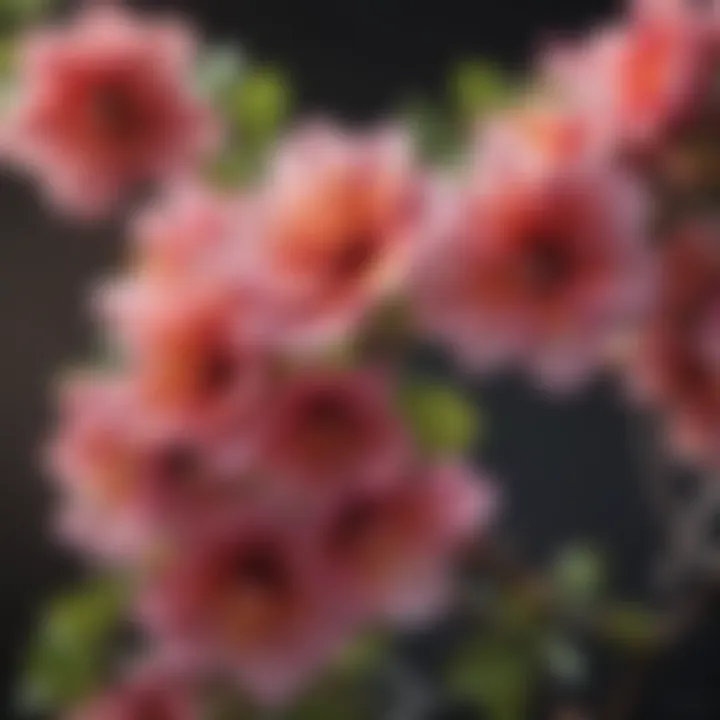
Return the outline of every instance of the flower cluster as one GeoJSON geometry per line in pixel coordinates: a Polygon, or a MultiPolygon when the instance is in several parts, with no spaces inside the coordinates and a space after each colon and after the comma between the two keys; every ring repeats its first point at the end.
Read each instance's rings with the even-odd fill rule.
{"type": "MultiPolygon", "coordinates": [[[[99,287],[95,304],[113,360],[110,368],[79,373],[62,386],[59,425],[48,456],[62,490],[61,530],[66,538],[101,561],[133,572],[137,613],[153,640],[154,654],[178,671],[229,678],[264,704],[287,700],[364,628],[423,619],[445,606],[462,546],[489,527],[496,502],[490,483],[453,456],[428,457],[398,404],[398,362],[366,352],[364,342],[391,308],[402,308],[402,339],[437,339],[472,373],[517,368],[545,388],[568,393],[620,359],[641,399],[664,410],[679,450],[696,461],[718,464],[720,441],[720,232],[704,209],[720,183],[707,158],[720,152],[714,79],[720,63],[720,17],[710,8],[689,7],[678,0],[635,0],[625,21],[572,46],[555,47],[543,58],[538,91],[481,123],[458,173],[425,167],[401,122],[360,133],[319,121],[299,128],[278,144],[260,183],[231,190],[214,190],[203,174],[220,126],[189,83],[192,37],[177,25],[143,19],[125,10],[93,6],[65,25],[29,37],[23,45],[17,103],[6,123],[7,156],[36,174],[55,200],[76,213],[98,213],[148,181],[160,183],[161,193],[133,218],[129,267],[99,287]]],[[[165,698],[157,667],[80,713],[81,719],[140,717],[133,703],[149,703],[163,718],[194,718],[191,699],[165,698]]]]}
{"type": "Polygon", "coordinates": [[[71,377],[62,395],[60,428],[50,450],[50,461],[65,490],[61,527],[67,538],[105,560],[139,569],[138,611],[164,653],[202,670],[232,674],[248,692],[267,702],[284,698],[369,622],[417,619],[438,610],[448,587],[448,570],[462,545],[489,520],[493,501],[489,486],[452,458],[426,463],[405,425],[396,400],[391,369],[383,365],[361,366],[288,351],[288,337],[315,338],[346,330],[359,305],[379,301],[408,232],[404,193],[394,190],[383,165],[395,156],[380,152],[377,166],[336,136],[303,139],[328,149],[328,164],[304,165],[305,184],[286,185],[302,160],[294,148],[282,157],[280,177],[255,197],[232,198],[185,186],[174,191],[134,222],[134,256],[129,270],[100,287],[97,304],[119,367],[71,377]],[[339,196],[326,239],[305,231],[306,222],[325,228],[318,196],[328,185],[339,196]],[[283,271],[299,280],[282,294],[275,283],[283,271]],[[345,182],[357,185],[348,196],[345,182]]]}

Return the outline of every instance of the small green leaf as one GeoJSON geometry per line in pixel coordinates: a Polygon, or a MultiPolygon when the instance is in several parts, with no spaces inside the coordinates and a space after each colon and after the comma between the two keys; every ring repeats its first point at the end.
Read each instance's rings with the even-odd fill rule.
{"type": "Polygon", "coordinates": [[[0,33],[6,33],[15,32],[21,27],[36,20],[52,6],[52,0],[0,0],[0,33]]]}
{"type": "Polygon", "coordinates": [[[310,689],[308,693],[293,705],[291,709],[280,714],[278,720],[334,720],[366,720],[370,716],[367,710],[366,696],[364,685],[356,680],[332,675],[310,689]]]}
{"type": "Polygon", "coordinates": [[[234,89],[229,106],[232,121],[236,123],[242,135],[253,141],[274,137],[287,116],[291,105],[291,98],[288,80],[278,69],[268,66],[250,70],[240,85],[234,89]]]}
{"type": "Polygon", "coordinates": [[[554,563],[553,574],[556,588],[562,599],[571,605],[583,605],[596,601],[603,591],[606,579],[606,571],[604,559],[598,551],[589,545],[577,544],[568,546],[559,553],[554,563]]]}
{"type": "Polygon", "coordinates": [[[339,661],[339,673],[356,675],[365,672],[369,669],[380,665],[381,660],[388,651],[387,638],[383,636],[374,634],[365,634],[355,642],[351,644],[339,661]]]}
{"type": "Polygon", "coordinates": [[[494,720],[524,720],[527,716],[528,706],[536,676],[536,665],[532,646],[510,642],[502,636],[493,634],[485,637],[475,637],[467,643],[451,664],[448,684],[450,692],[461,700],[471,702],[494,720]]]}
{"type": "Polygon", "coordinates": [[[124,588],[117,581],[104,579],[88,585],[79,591],[61,597],[52,602],[43,614],[39,629],[30,648],[27,666],[20,688],[20,702],[23,708],[36,712],[48,713],[62,709],[80,700],[89,693],[101,682],[109,661],[109,648],[118,628],[125,602],[124,588]]]}
{"type": "Polygon", "coordinates": [[[406,385],[401,391],[400,401],[403,412],[413,431],[417,441],[422,448],[433,455],[452,455],[464,452],[476,441],[479,433],[479,422],[473,404],[454,389],[443,385],[426,382],[414,382],[406,385]]]}
{"type": "Polygon", "coordinates": [[[505,73],[492,63],[484,61],[468,61],[460,64],[453,75],[451,89],[455,105],[460,116],[464,120],[474,120],[477,116],[490,110],[506,104],[513,91],[513,86],[505,73]]]}
{"type": "Polygon", "coordinates": [[[423,156],[429,161],[441,163],[449,163],[456,159],[458,152],[458,144],[459,134],[450,112],[442,111],[423,101],[415,101],[406,108],[403,113],[417,140],[419,149],[423,156]]]}
{"type": "Polygon", "coordinates": [[[16,43],[15,38],[2,38],[0,41],[0,75],[6,83],[11,75],[14,68],[16,52],[16,43]]]}
{"type": "Polygon", "coordinates": [[[660,638],[660,623],[656,614],[638,603],[625,602],[612,604],[604,614],[601,620],[601,630],[604,637],[612,643],[632,652],[645,650],[652,646],[660,638]]]}
{"type": "Polygon", "coordinates": [[[226,121],[225,144],[209,171],[212,178],[225,186],[234,186],[254,178],[263,168],[267,155],[289,114],[291,106],[291,96],[288,81],[280,71],[272,67],[265,66],[257,68],[246,68],[239,78],[225,89],[217,103],[226,121]]]}

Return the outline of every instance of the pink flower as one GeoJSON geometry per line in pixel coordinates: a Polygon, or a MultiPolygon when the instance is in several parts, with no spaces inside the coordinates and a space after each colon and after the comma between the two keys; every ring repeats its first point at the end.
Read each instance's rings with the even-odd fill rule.
{"type": "Polygon", "coordinates": [[[720,306],[720,249],[718,228],[713,226],[692,226],[671,238],[662,253],[660,275],[656,297],[641,340],[637,359],[635,384],[644,399],[665,412],[675,447],[684,457],[716,466],[720,461],[720,306]]]}
{"type": "Polygon", "coordinates": [[[215,191],[197,182],[185,182],[171,187],[157,200],[135,215],[131,226],[133,270],[138,274],[158,282],[193,282],[195,278],[210,277],[217,281],[229,282],[242,273],[242,250],[244,243],[243,233],[247,231],[247,203],[243,198],[215,191]]]}
{"type": "Polygon", "coordinates": [[[150,412],[182,420],[199,431],[216,435],[248,429],[258,420],[270,393],[273,371],[272,362],[262,347],[249,340],[241,330],[245,304],[236,297],[233,289],[215,285],[194,286],[155,284],[132,279],[124,286],[113,288],[116,318],[127,342],[128,367],[150,412]]]}
{"type": "Polygon", "coordinates": [[[340,587],[344,588],[347,604],[364,614],[402,622],[416,622],[442,610],[448,601],[453,571],[460,552],[471,539],[482,537],[487,531],[497,506],[495,494],[488,481],[457,465],[443,465],[405,474],[393,487],[379,492],[359,493],[347,500],[325,526],[323,542],[328,562],[340,587]]]}
{"type": "Polygon", "coordinates": [[[201,431],[239,431],[265,401],[273,368],[267,354],[268,338],[263,335],[256,318],[258,306],[245,277],[243,235],[246,230],[245,204],[200,188],[186,186],[176,190],[136,219],[134,226],[134,265],[129,272],[103,284],[98,295],[100,315],[109,329],[109,339],[123,359],[150,408],[157,413],[181,417],[201,431]]]}
{"type": "Polygon", "coordinates": [[[302,500],[324,504],[360,487],[378,487],[390,482],[409,458],[409,439],[395,410],[389,378],[372,371],[325,370],[301,372],[290,379],[276,397],[262,447],[261,466],[283,494],[290,493],[291,502],[302,500]]]}
{"type": "Polygon", "coordinates": [[[324,664],[328,663],[346,636],[348,621],[318,561],[308,528],[280,516],[267,515],[261,506],[240,514],[236,512],[198,524],[186,535],[186,539],[149,578],[141,599],[141,615],[162,647],[180,663],[194,669],[207,668],[235,678],[245,692],[263,704],[277,704],[285,702],[302,688],[324,664]]]}
{"type": "Polygon", "coordinates": [[[199,702],[188,686],[187,678],[174,676],[155,667],[148,667],[135,672],[107,692],[93,698],[80,708],[70,713],[67,720],[199,720],[203,717],[199,702]]]}
{"type": "Polygon", "coordinates": [[[115,377],[89,376],[76,379],[63,388],[59,426],[49,448],[50,469],[63,490],[60,529],[66,539],[83,548],[110,559],[122,560],[152,553],[153,545],[174,528],[181,526],[191,517],[219,503],[226,504],[243,491],[242,473],[229,477],[204,442],[183,426],[160,421],[148,413],[131,381],[115,377]]]}
{"type": "Polygon", "coordinates": [[[652,2],[642,0],[636,4],[636,12],[625,24],[604,29],[579,47],[557,49],[550,57],[551,74],[558,82],[562,92],[594,121],[599,131],[618,143],[622,149],[643,150],[655,148],[657,144],[693,120],[706,109],[712,95],[712,81],[718,46],[718,26],[716,17],[708,18],[675,0],[652,2]]]}
{"type": "Polygon", "coordinates": [[[103,5],[88,8],[70,23],[31,34],[21,47],[19,92],[15,109],[9,120],[8,141],[12,156],[37,174],[56,203],[82,214],[103,212],[140,182],[165,180],[193,168],[213,141],[214,128],[206,108],[195,98],[187,80],[192,71],[194,44],[190,31],[178,24],[143,19],[127,10],[103,5]]]}
{"type": "Polygon", "coordinates": [[[601,362],[613,334],[635,314],[646,288],[646,260],[642,202],[636,185],[591,150],[567,151],[566,143],[543,142],[539,151],[534,133],[527,139],[522,125],[515,124],[501,135],[496,131],[488,140],[502,140],[502,147],[483,145],[470,184],[439,198],[433,224],[433,238],[418,255],[412,292],[418,323],[433,335],[450,344],[469,366],[483,368],[506,362],[521,365],[551,387],[571,387],[586,379],[601,362]]]}
{"type": "Polygon", "coordinates": [[[609,149],[606,140],[587,119],[582,113],[547,102],[532,101],[483,122],[479,129],[481,150],[474,159],[477,165],[473,170],[492,179],[496,173],[504,173],[508,171],[542,174],[550,166],[577,164],[592,164],[602,160],[607,154],[609,149]]]}
{"type": "Polygon", "coordinates": [[[395,129],[364,136],[353,136],[323,125],[298,132],[282,147],[270,176],[269,186],[259,201],[264,227],[258,247],[258,274],[268,311],[268,321],[289,344],[326,342],[348,333],[383,302],[397,293],[407,270],[408,258],[417,229],[419,184],[406,135],[395,129]]]}

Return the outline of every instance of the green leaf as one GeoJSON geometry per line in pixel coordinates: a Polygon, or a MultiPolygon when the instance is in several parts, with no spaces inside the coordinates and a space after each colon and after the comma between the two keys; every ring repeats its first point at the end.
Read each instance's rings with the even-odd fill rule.
{"type": "Polygon", "coordinates": [[[585,544],[575,544],[566,547],[558,555],[553,566],[552,573],[556,588],[562,600],[571,605],[584,605],[594,602],[601,596],[606,584],[606,567],[602,555],[594,548],[585,544]]]}
{"type": "Polygon", "coordinates": [[[463,120],[474,120],[477,116],[495,108],[505,105],[512,95],[514,88],[507,75],[495,65],[486,61],[467,61],[460,64],[456,69],[451,81],[451,92],[456,109],[463,120]]]}
{"type": "Polygon", "coordinates": [[[349,646],[339,661],[338,670],[341,674],[352,675],[358,675],[366,672],[370,669],[379,666],[383,658],[388,653],[388,639],[383,635],[366,633],[349,646]]]}
{"type": "Polygon", "coordinates": [[[401,390],[400,404],[404,415],[410,426],[419,445],[432,455],[452,455],[462,453],[472,446],[479,434],[479,421],[473,404],[456,390],[447,386],[425,382],[412,382],[404,386],[401,390]]]}
{"type": "Polygon", "coordinates": [[[291,107],[291,95],[288,80],[278,69],[268,66],[246,69],[236,79],[225,87],[217,103],[227,124],[225,144],[209,172],[217,182],[227,186],[233,186],[252,179],[262,170],[267,155],[289,114],[291,107]]]}
{"type": "Polygon", "coordinates": [[[341,718],[345,720],[365,720],[369,717],[364,684],[357,679],[332,675],[313,688],[287,711],[279,714],[278,720],[337,720],[341,718]]]}
{"type": "Polygon", "coordinates": [[[9,33],[17,31],[22,26],[37,20],[40,16],[50,8],[52,4],[52,0],[0,0],[0,33],[9,33]]]}
{"type": "Polygon", "coordinates": [[[108,666],[110,646],[115,637],[125,604],[125,594],[123,586],[115,580],[102,579],[89,584],[80,590],[54,600],[42,615],[40,626],[31,645],[25,673],[20,686],[20,702],[22,707],[33,712],[55,712],[79,701],[93,690],[102,680],[108,666]]]}
{"type": "Polygon", "coordinates": [[[509,642],[501,635],[493,634],[485,637],[474,637],[458,654],[451,665],[448,680],[449,690],[453,695],[478,707],[493,720],[525,720],[535,678],[536,665],[532,646],[509,642]]]}
{"type": "Polygon", "coordinates": [[[402,113],[406,119],[416,138],[420,152],[429,161],[441,163],[450,163],[455,160],[459,150],[458,141],[460,134],[450,113],[436,108],[424,101],[414,101],[402,113]]]}
{"type": "Polygon", "coordinates": [[[601,630],[605,639],[630,652],[642,651],[652,647],[660,637],[661,631],[660,624],[657,614],[638,603],[627,602],[621,603],[617,602],[610,606],[605,612],[601,620],[601,630]]]}
{"type": "Polygon", "coordinates": [[[230,98],[229,108],[231,120],[236,123],[242,135],[251,140],[273,138],[289,113],[291,102],[291,96],[288,79],[277,68],[266,66],[249,70],[241,84],[235,88],[230,98]]]}
{"type": "Polygon", "coordinates": [[[0,38],[0,77],[2,77],[5,82],[8,82],[11,77],[14,68],[16,49],[16,42],[15,38],[0,38]]]}

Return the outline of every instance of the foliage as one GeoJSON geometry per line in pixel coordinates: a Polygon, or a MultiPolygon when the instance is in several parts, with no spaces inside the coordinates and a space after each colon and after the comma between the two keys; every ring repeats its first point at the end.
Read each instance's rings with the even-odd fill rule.
{"type": "Polygon", "coordinates": [[[21,686],[20,705],[31,712],[53,712],[69,706],[82,699],[100,685],[109,669],[112,653],[125,608],[125,588],[116,579],[100,578],[52,601],[42,614],[37,633],[30,647],[25,673],[21,686]]]}
{"type": "Polygon", "coordinates": [[[473,404],[456,389],[426,380],[420,381],[407,381],[401,391],[400,401],[406,419],[421,447],[431,456],[454,455],[467,450],[478,440],[481,428],[480,420],[473,404]]]}

